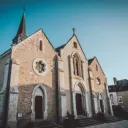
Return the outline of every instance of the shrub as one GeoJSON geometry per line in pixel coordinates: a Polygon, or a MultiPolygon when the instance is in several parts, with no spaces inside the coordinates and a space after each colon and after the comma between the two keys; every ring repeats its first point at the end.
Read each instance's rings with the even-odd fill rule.
{"type": "Polygon", "coordinates": [[[104,113],[100,112],[98,112],[95,117],[97,120],[104,122],[105,121],[105,117],[104,113]]]}

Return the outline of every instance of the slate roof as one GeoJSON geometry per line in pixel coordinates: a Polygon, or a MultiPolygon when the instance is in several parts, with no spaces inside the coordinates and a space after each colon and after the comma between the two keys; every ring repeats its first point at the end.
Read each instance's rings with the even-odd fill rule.
{"type": "Polygon", "coordinates": [[[57,51],[58,53],[60,49],[64,48],[66,44],[60,46],[54,49],[57,51]]]}
{"type": "Polygon", "coordinates": [[[11,52],[11,48],[5,51],[5,52],[0,55],[0,59],[1,59],[11,52]]]}
{"type": "Polygon", "coordinates": [[[93,62],[94,58],[92,58],[88,60],[88,63],[89,65],[93,62]]]}
{"type": "Polygon", "coordinates": [[[75,34],[73,34],[73,36],[64,44],[54,49],[58,52],[60,52],[60,49],[64,48],[69,42],[73,37],[75,34]]]}
{"type": "Polygon", "coordinates": [[[128,91],[128,80],[127,79],[123,79],[121,80],[117,80],[117,85],[109,85],[108,88],[109,88],[109,92],[115,92],[124,91],[128,91]]]}

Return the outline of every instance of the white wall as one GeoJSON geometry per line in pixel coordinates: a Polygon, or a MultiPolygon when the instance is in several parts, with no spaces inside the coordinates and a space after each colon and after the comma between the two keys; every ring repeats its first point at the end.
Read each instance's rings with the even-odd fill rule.
{"type": "Polygon", "coordinates": [[[110,97],[112,106],[113,105],[118,105],[117,93],[115,92],[110,92],[110,97]],[[114,98],[111,98],[111,94],[112,96],[114,98]]]}

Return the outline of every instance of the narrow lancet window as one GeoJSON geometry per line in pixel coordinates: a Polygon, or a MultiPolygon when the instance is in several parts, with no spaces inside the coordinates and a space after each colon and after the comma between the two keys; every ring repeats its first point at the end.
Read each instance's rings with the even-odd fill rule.
{"type": "Polygon", "coordinates": [[[39,50],[42,51],[43,51],[43,43],[44,42],[40,41],[39,46],[39,50]]]}
{"type": "Polygon", "coordinates": [[[74,71],[74,75],[78,76],[83,77],[83,70],[82,72],[83,69],[81,60],[77,54],[75,53],[73,57],[73,63],[74,71]]]}
{"type": "Polygon", "coordinates": [[[73,42],[74,48],[77,48],[77,43],[75,42],[73,42]]]}

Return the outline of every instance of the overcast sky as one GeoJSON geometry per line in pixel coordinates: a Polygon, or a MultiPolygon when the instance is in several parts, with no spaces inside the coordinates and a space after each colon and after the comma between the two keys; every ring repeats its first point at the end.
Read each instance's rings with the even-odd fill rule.
{"type": "Polygon", "coordinates": [[[12,40],[16,33],[20,22],[23,11],[22,9],[25,5],[26,9],[26,15],[27,35],[30,35],[39,29],[42,28],[55,48],[67,42],[72,35],[72,27],[76,28],[76,34],[82,47],[85,52],[87,58],[89,59],[96,55],[108,79],[108,84],[113,84],[113,77],[117,77],[117,79],[122,79],[127,78],[128,74],[128,56],[127,58],[128,52],[128,4],[127,0],[2,0],[0,3],[0,54],[9,48],[12,42],[12,40]]]}

